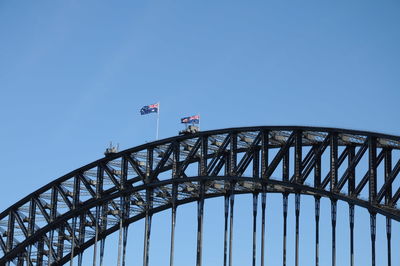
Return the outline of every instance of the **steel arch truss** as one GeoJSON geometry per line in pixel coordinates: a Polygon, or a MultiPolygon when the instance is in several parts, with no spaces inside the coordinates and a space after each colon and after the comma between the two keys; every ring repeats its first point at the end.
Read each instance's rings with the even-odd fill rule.
{"type": "Polygon", "coordinates": [[[225,129],[180,136],[146,144],[108,156],[76,170],[48,184],[15,204],[0,214],[0,265],[11,261],[18,265],[45,264],[63,264],[84,251],[120,228],[160,211],[200,199],[231,194],[269,192],[305,194],[345,201],[366,208],[372,213],[379,213],[400,222],[400,212],[396,205],[400,197],[400,184],[398,176],[400,169],[400,137],[367,132],[338,129],[282,126],[278,127],[258,127],[225,129]]]}

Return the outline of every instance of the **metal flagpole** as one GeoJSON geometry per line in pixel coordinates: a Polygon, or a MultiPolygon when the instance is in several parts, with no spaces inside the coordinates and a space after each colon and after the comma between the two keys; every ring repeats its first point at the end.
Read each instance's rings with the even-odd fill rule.
{"type": "Polygon", "coordinates": [[[156,140],[158,140],[159,136],[159,122],[160,106],[160,102],[156,103],[158,104],[157,115],[157,121],[156,136],[156,140]]]}

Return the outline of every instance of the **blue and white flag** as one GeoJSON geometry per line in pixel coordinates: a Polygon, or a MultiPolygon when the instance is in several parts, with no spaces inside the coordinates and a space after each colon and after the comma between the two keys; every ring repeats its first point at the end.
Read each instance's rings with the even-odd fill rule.
{"type": "Polygon", "coordinates": [[[142,107],[140,111],[141,115],[144,115],[152,113],[158,113],[159,109],[159,103],[154,104],[148,105],[142,107]]]}

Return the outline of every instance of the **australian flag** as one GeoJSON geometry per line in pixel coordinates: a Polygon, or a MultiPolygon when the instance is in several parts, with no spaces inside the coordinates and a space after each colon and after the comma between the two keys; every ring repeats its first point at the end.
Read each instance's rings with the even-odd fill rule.
{"type": "Polygon", "coordinates": [[[142,107],[140,111],[141,115],[144,115],[152,113],[158,113],[159,107],[159,103],[154,104],[148,105],[142,107]]]}
{"type": "Polygon", "coordinates": [[[200,116],[199,115],[195,115],[193,116],[181,118],[181,123],[185,123],[186,124],[190,123],[193,124],[199,124],[200,120],[200,116]]]}

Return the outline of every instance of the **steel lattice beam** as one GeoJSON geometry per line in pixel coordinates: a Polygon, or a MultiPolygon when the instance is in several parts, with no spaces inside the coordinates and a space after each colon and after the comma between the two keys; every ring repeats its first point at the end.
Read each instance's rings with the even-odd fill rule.
{"type": "MultiPolygon", "coordinates": [[[[368,132],[328,128],[279,126],[224,129],[179,136],[146,144],[111,155],[82,167],[48,184],[11,206],[0,214],[0,265],[14,261],[29,264],[34,261],[40,264],[44,261],[51,261],[55,264],[62,264],[81,254],[87,248],[101,240],[100,261],[104,252],[104,238],[117,230],[121,230],[123,247],[126,246],[126,227],[131,223],[144,218],[151,220],[152,214],[172,207],[174,221],[178,205],[194,201],[199,201],[201,217],[204,199],[221,196],[230,197],[232,207],[234,194],[251,193],[255,195],[274,192],[279,193],[308,194],[316,197],[318,207],[320,197],[327,197],[333,201],[342,200],[368,209],[373,217],[378,213],[387,216],[388,247],[390,244],[390,219],[400,220],[400,210],[395,206],[400,197],[400,187],[395,186],[400,170],[400,160],[394,162],[392,154],[400,149],[400,137],[368,132]],[[330,158],[329,173],[321,179],[321,159],[324,154],[330,158]],[[382,160],[385,165],[383,174],[378,174],[382,160]],[[360,163],[363,159],[369,163],[365,168],[360,163]],[[273,149],[277,151],[275,157],[268,153],[273,149]],[[289,177],[289,167],[293,167],[293,176],[289,177]],[[289,157],[294,159],[294,165],[289,165],[289,157]],[[198,171],[193,172],[191,165],[197,166],[198,171]],[[276,170],[281,163],[283,171],[276,170]],[[344,175],[339,176],[339,168],[344,175]],[[363,178],[356,178],[360,173],[363,178]],[[307,180],[314,180],[308,185],[307,180]],[[385,180],[378,180],[382,176],[385,180]]],[[[173,265],[173,246],[170,264],[173,265]]],[[[201,249],[197,258],[201,262],[201,249]]],[[[124,250],[121,255],[124,262],[124,250]]],[[[262,249],[264,239],[262,235],[262,249]]]]}

